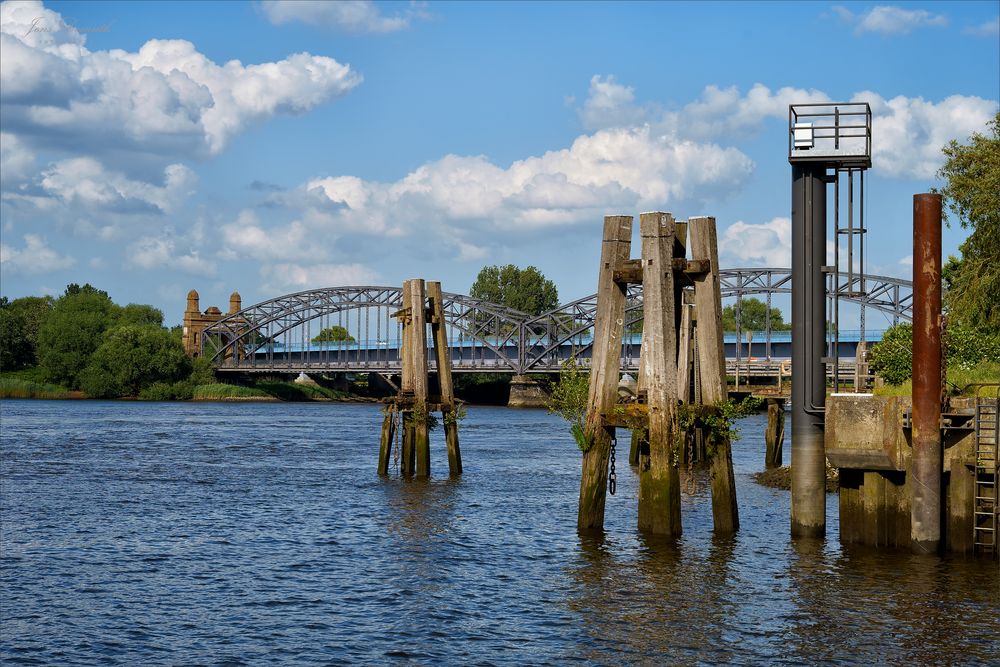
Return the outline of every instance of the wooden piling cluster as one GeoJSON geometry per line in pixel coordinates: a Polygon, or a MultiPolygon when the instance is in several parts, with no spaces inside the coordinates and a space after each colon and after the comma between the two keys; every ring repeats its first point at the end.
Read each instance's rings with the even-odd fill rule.
{"type": "MultiPolygon", "coordinates": [[[[670,213],[656,212],[640,214],[641,259],[630,260],[633,217],[612,215],[605,218],[598,289],[585,437],[590,446],[583,456],[577,528],[583,531],[603,529],[609,457],[616,427],[633,428],[633,445],[629,461],[638,463],[640,477],[638,529],[661,535],[681,535],[679,464],[684,436],[678,437],[677,404],[695,401],[710,404],[727,399],[721,318],[721,299],[715,218],[708,217],[691,218],[687,223],[676,222],[670,213]],[[638,383],[639,404],[617,405],[627,286],[636,283],[643,285],[643,324],[638,383]],[[690,237],[693,260],[686,260],[688,232],[690,237]]],[[[723,533],[737,531],[739,522],[729,441],[707,443],[712,459],[713,518],[716,531],[723,533]]]]}
{"type": "Polygon", "coordinates": [[[380,443],[378,469],[380,475],[388,475],[393,444],[401,434],[399,462],[400,474],[404,476],[429,477],[430,471],[429,416],[434,412],[441,412],[445,435],[450,473],[454,476],[463,472],[458,438],[457,409],[453,386],[441,287],[440,282],[425,282],[422,278],[404,281],[402,292],[402,309],[393,314],[402,323],[402,339],[400,349],[402,370],[400,390],[396,396],[386,400],[380,443]],[[430,324],[438,378],[439,396],[429,396],[427,340],[427,328],[430,324]]]}

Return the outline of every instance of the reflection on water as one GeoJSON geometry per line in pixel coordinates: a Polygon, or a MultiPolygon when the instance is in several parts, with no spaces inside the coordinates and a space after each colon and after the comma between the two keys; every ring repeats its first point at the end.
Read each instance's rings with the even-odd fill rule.
{"type": "Polygon", "coordinates": [[[472,407],[461,429],[465,475],[449,480],[441,433],[435,433],[432,480],[380,479],[374,474],[380,416],[375,405],[253,405],[3,402],[0,435],[0,547],[0,659],[6,664],[302,664],[416,662],[488,664],[591,663],[677,664],[858,662],[996,664],[1000,649],[1000,596],[996,561],[925,558],[903,553],[882,553],[837,543],[836,502],[828,502],[829,541],[789,541],[788,493],[756,486],[750,475],[762,466],[764,418],[752,417],[743,424],[744,440],[734,447],[742,528],[734,537],[714,538],[707,476],[701,471],[683,503],[684,535],[676,540],[644,536],[635,531],[638,479],[626,468],[619,472],[619,493],[608,501],[605,535],[581,536],[574,531],[580,457],[562,422],[541,412],[472,407]]]}

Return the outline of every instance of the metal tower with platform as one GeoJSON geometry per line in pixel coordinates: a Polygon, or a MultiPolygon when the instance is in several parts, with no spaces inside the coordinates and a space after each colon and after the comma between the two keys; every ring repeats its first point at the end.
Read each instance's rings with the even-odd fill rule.
{"type": "MultiPolygon", "coordinates": [[[[816,538],[825,535],[826,465],[823,434],[827,375],[825,365],[836,359],[830,351],[837,349],[840,299],[862,296],[865,292],[864,265],[864,173],[871,167],[872,115],[868,103],[790,104],[788,120],[788,159],[792,167],[792,366],[796,372],[792,388],[792,488],[791,535],[816,538]],[[833,265],[827,264],[828,216],[833,213],[833,265]],[[832,202],[827,198],[830,185],[834,186],[832,202]]],[[[839,385],[837,366],[834,362],[834,384],[839,385]]]]}

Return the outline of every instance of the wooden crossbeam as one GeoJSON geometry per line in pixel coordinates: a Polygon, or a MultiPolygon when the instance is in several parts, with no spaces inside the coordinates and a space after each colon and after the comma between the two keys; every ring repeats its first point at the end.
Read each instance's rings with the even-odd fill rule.
{"type": "MultiPolygon", "coordinates": [[[[643,280],[642,259],[630,259],[618,263],[613,271],[613,281],[617,284],[642,284],[643,280]]],[[[701,276],[710,271],[711,263],[708,259],[687,260],[682,258],[673,258],[672,263],[672,269],[675,275],[675,279],[681,276],[692,278],[701,276]]],[[[684,281],[688,284],[694,284],[689,281],[684,281]]]]}

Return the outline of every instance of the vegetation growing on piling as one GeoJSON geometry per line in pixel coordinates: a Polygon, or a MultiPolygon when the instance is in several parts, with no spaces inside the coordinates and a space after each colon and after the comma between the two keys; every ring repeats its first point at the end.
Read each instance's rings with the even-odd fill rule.
{"type": "Polygon", "coordinates": [[[763,403],[762,399],[747,395],[743,400],[737,402],[731,399],[718,401],[708,406],[702,406],[690,404],[683,404],[678,406],[678,431],[683,432],[696,426],[705,430],[705,436],[712,441],[718,441],[725,438],[730,441],[739,440],[740,430],[736,424],[736,420],[756,413],[763,403]]]}
{"type": "Polygon", "coordinates": [[[588,438],[584,428],[587,412],[589,384],[589,376],[580,369],[575,360],[571,358],[561,365],[559,382],[553,387],[548,406],[549,413],[557,414],[570,424],[570,430],[581,452],[586,453],[593,445],[593,438],[588,438]]]}

